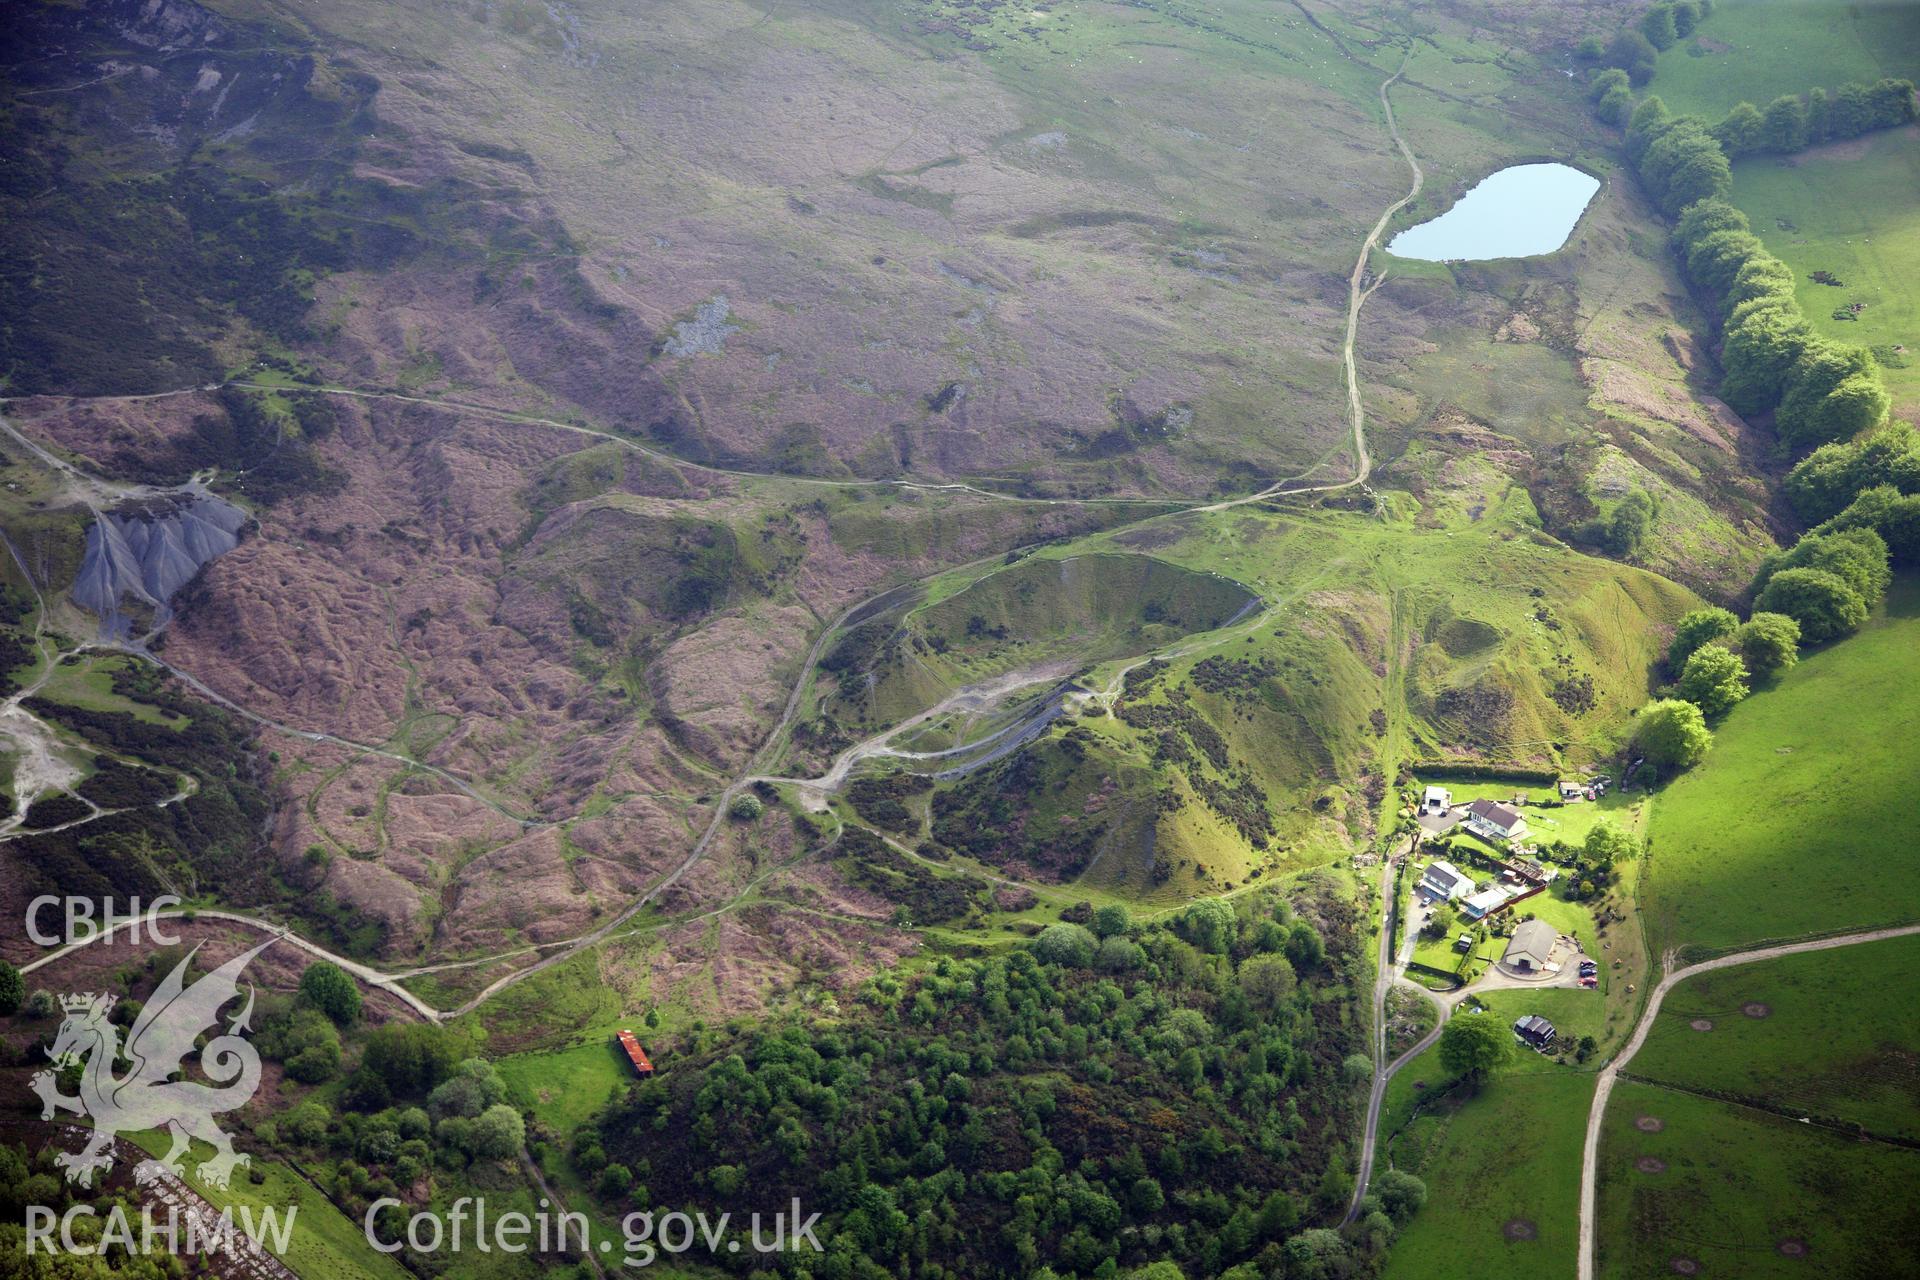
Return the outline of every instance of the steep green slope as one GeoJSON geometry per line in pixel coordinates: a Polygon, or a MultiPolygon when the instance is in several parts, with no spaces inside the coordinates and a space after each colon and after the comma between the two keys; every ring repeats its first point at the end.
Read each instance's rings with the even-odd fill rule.
{"type": "Polygon", "coordinates": [[[1920,684],[1911,659],[1920,640],[1920,582],[1908,578],[1896,584],[1886,608],[1858,634],[1808,657],[1770,689],[1742,702],[1727,717],[1705,762],[1677,780],[1657,799],[1650,829],[1651,866],[1643,882],[1643,901],[1654,951],[1677,945],[1711,952],[1769,939],[1908,921],[1920,915],[1911,825],[1912,743],[1920,733],[1920,684]]]}
{"type": "Polygon", "coordinates": [[[838,677],[837,689],[822,703],[821,714],[852,730],[873,732],[914,716],[953,690],[1012,672],[1065,673],[1081,666],[1154,651],[1191,633],[1214,630],[1252,608],[1256,600],[1242,585],[1217,575],[1190,571],[1144,555],[1110,553],[1033,557],[975,579],[960,574],[935,585],[934,592],[953,591],[919,607],[885,612],[850,629],[837,643],[825,666],[838,677]]]}
{"type": "Polygon", "coordinates": [[[1800,307],[1817,332],[1836,341],[1871,347],[1894,400],[1895,414],[1912,419],[1920,408],[1920,305],[1911,284],[1920,274],[1920,213],[1910,195],[1920,184],[1920,129],[1910,128],[1873,133],[1855,141],[1812,149],[1783,166],[1770,157],[1749,158],[1736,166],[1733,202],[1746,213],[1769,251],[1793,268],[1800,307]]]}
{"type": "Polygon", "coordinates": [[[1524,493],[1511,492],[1486,517],[1428,531],[1413,505],[1389,514],[1304,509],[1286,514],[1247,508],[1178,517],[1084,540],[1057,553],[1065,557],[1104,547],[1149,548],[1158,559],[1248,583],[1267,605],[1236,625],[1196,635],[1151,661],[1100,665],[1081,682],[1093,691],[1024,751],[943,788],[934,800],[933,837],[984,862],[1167,902],[1330,860],[1371,835],[1392,791],[1414,760],[1547,768],[1591,762],[1613,751],[1629,711],[1645,699],[1666,626],[1695,602],[1690,593],[1651,574],[1577,554],[1540,533],[1524,493]]]}

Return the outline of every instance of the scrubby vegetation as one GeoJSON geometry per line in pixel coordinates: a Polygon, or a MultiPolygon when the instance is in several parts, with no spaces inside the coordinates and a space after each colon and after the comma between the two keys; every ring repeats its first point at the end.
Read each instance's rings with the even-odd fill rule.
{"type": "Polygon", "coordinates": [[[840,837],[839,848],[843,864],[854,882],[872,890],[898,905],[894,922],[908,924],[937,924],[957,919],[978,906],[985,883],[973,877],[944,872],[937,873],[893,849],[884,840],[861,827],[848,826],[840,837]]]}
{"type": "Polygon", "coordinates": [[[995,866],[1024,868],[1046,878],[1067,879],[1084,869],[1110,831],[1100,753],[1094,737],[1084,728],[1070,726],[934,794],[932,802],[932,835],[940,844],[995,866]]]}

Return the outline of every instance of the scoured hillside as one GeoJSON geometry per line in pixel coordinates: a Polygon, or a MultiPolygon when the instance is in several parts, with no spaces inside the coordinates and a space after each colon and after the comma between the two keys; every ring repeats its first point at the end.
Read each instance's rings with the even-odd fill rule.
{"type": "Polygon", "coordinates": [[[1201,635],[1167,660],[1097,668],[1083,683],[1100,693],[1022,751],[941,788],[931,799],[929,834],[939,843],[1016,874],[1071,881],[1172,902],[1341,855],[1369,838],[1386,791],[1403,780],[1385,771],[1418,759],[1537,768],[1584,764],[1612,751],[1628,712],[1643,700],[1665,629],[1697,598],[1656,576],[1584,557],[1541,534],[1524,494],[1515,491],[1482,520],[1461,522],[1425,537],[1411,508],[1387,519],[1328,512],[1282,517],[1248,510],[1097,537],[1085,545],[1152,545],[1155,557],[1257,586],[1268,608],[1240,625],[1201,635]]]}

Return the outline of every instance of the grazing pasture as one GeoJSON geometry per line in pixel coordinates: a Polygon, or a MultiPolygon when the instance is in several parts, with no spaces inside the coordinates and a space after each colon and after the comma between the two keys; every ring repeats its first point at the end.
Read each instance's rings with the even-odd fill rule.
{"type": "Polygon", "coordinates": [[[1920,583],[1911,577],[1897,581],[1886,605],[1859,634],[1806,656],[1776,684],[1737,705],[1717,728],[1716,743],[1704,762],[1669,785],[1656,799],[1650,823],[1650,863],[1641,885],[1648,935],[1654,953],[1679,945],[1698,952],[1725,951],[1768,940],[1902,923],[1920,916],[1920,850],[1912,836],[1912,744],[1920,734],[1920,675],[1912,662],[1920,641],[1920,583]]]}
{"type": "Polygon", "coordinates": [[[1753,157],[1736,164],[1733,198],[1771,251],[1794,270],[1798,301],[1817,332],[1834,339],[1871,347],[1881,364],[1899,417],[1920,414],[1920,298],[1911,283],[1920,277],[1920,206],[1913,198],[1920,185],[1920,127],[1908,126],[1814,149],[1789,158],[1753,157]],[[1825,272],[1837,285],[1815,281],[1813,272],[1825,272]]]}
{"type": "Polygon", "coordinates": [[[1748,1108],[1634,1082],[1622,1082],[1612,1095],[1600,1146],[1598,1274],[1606,1279],[1681,1274],[1767,1280],[1773,1277],[1920,1275],[1920,1240],[1910,1228],[1920,1217],[1920,1152],[1859,1140],[1748,1108]]]}
{"type": "Polygon", "coordinates": [[[1916,1089],[1916,1062],[1920,1060],[1920,1024],[1912,1017],[1913,974],[1920,970],[1920,938],[1908,937],[1789,957],[1703,974],[1676,987],[1664,1002],[1657,1025],[1629,1067],[1633,1075],[1683,1087],[1742,1095],[1764,1106],[1791,1108],[1796,1114],[1862,1126],[1870,1132],[1920,1140],[1920,1090],[1916,1089]]]}
{"type": "Polygon", "coordinates": [[[1659,56],[1656,75],[1648,91],[1659,95],[1676,114],[1696,113],[1716,122],[1741,100],[1762,108],[1780,94],[1805,92],[1818,85],[1830,91],[1849,81],[1873,81],[1885,76],[1911,77],[1920,61],[1920,16],[1910,4],[1896,2],[1848,3],[1838,0],[1722,0],[1690,39],[1681,40],[1659,56]]]}
{"type": "Polygon", "coordinates": [[[1379,1159],[1427,1181],[1429,1200],[1396,1240],[1383,1274],[1391,1280],[1525,1280],[1572,1274],[1577,1238],[1580,1149],[1593,1082],[1590,1074],[1559,1070],[1541,1074],[1516,1070],[1497,1077],[1471,1098],[1453,1092],[1427,1105],[1409,1125],[1405,1119],[1418,1092],[1432,1093],[1448,1086],[1436,1047],[1408,1065],[1394,1081],[1382,1123],[1382,1141],[1395,1134],[1379,1159]],[[1425,1081],[1426,1091],[1413,1091],[1413,1081],[1425,1081]]]}

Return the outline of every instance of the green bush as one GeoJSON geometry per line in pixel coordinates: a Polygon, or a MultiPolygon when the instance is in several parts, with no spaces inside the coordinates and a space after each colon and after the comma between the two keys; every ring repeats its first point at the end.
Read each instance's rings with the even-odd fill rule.
{"type": "Polygon", "coordinates": [[[1707,644],[1697,649],[1687,660],[1678,684],[1680,696],[1699,707],[1706,716],[1722,715],[1748,694],[1747,669],[1739,657],[1717,644],[1707,644]]]}
{"type": "Polygon", "coordinates": [[[1803,640],[1811,644],[1824,643],[1855,631],[1865,622],[1869,612],[1865,602],[1843,579],[1823,569],[1790,568],[1774,574],[1755,602],[1757,609],[1788,616],[1798,624],[1803,640]]]}
{"type": "Polygon", "coordinates": [[[1756,612],[1734,633],[1733,641],[1753,675],[1765,678],[1795,665],[1801,636],[1798,623],[1790,617],[1778,613],[1756,612]]]}
{"type": "Polygon", "coordinates": [[[300,996],[339,1025],[350,1025],[358,1018],[361,1008],[361,996],[355,980],[330,961],[318,961],[305,968],[299,986],[300,996]]]}
{"type": "Polygon", "coordinates": [[[25,995],[24,979],[19,970],[9,962],[0,959],[0,1015],[12,1015],[20,1008],[25,995]]]}
{"type": "Polygon", "coordinates": [[[1667,662],[1670,670],[1677,673],[1682,669],[1693,652],[1709,642],[1732,635],[1740,623],[1737,616],[1725,608],[1707,607],[1689,612],[1678,621],[1667,654],[1667,662]]]}
{"type": "Polygon", "coordinates": [[[1639,712],[1634,740],[1637,747],[1651,763],[1663,768],[1686,768],[1698,763],[1710,748],[1713,739],[1700,708],[1689,702],[1676,699],[1662,699],[1650,703],[1639,712]]]}
{"type": "Polygon", "coordinates": [[[1090,930],[1080,925],[1062,922],[1047,926],[1038,936],[1033,944],[1035,953],[1043,962],[1083,969],[1093,963],[1099,942],[1090,930]]]}

